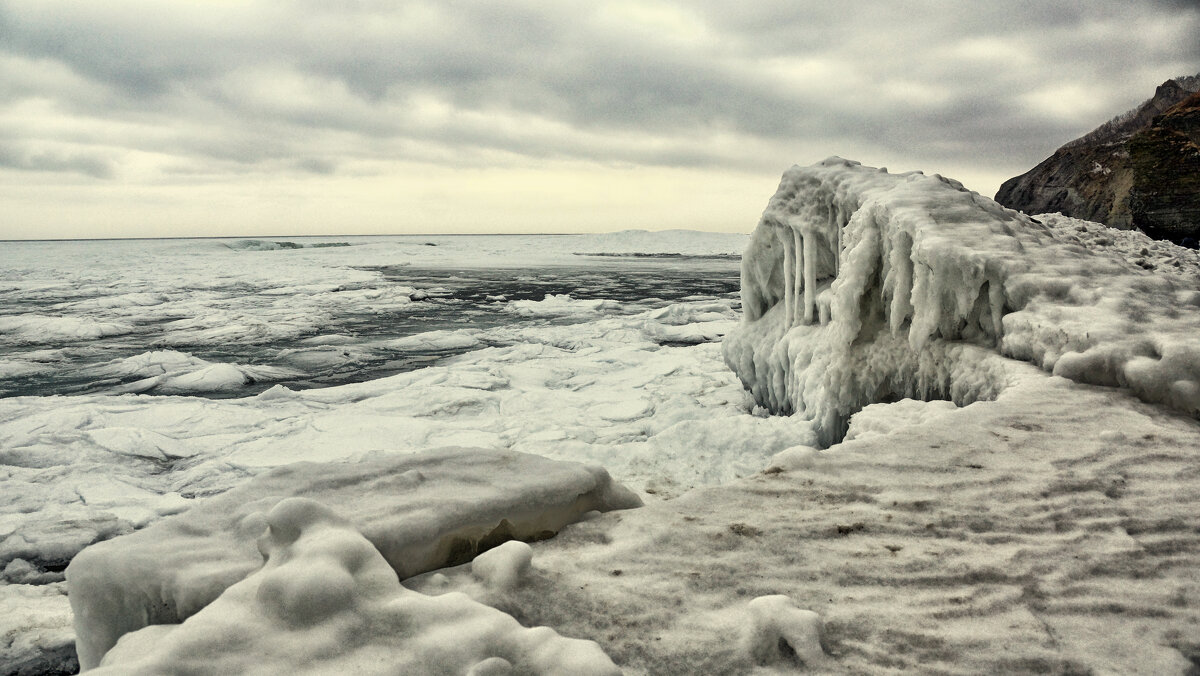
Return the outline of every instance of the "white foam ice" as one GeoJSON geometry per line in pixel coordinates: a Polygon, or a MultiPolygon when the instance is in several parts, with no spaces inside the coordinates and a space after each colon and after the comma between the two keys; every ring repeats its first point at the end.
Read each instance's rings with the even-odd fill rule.
{"type": "Polygon", "coordinates": [[[473,348],[481,344],[480,337],[481,331],[470,329],[442,330],[419,333],[411,336],[379,342],[377,346],[398,350],[411,350],[416,349],[432,351],[443,350],[457,350],[473,348]]]}

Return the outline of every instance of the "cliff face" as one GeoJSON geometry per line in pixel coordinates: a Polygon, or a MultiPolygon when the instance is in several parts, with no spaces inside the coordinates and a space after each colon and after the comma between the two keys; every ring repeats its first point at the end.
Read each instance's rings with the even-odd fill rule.
{"type": "Polygon", "coordinates": [[[1150,127],[1134,135],[1128,143],[1133,180],[1129,203],[1134,225],[1153,237],[1180,241],[1184,238],[1200,239],[1200,126],[1200,92],[1171,108],[1150,127]]]}
{"type": "Polygon", "coordinates": [[[1058,149],[1055,153],[1027,173],[1004,182],[995,198],[998,203],[1031,214],[1057,212],[1123,229],[1137,227],[1154,237],[1179,241],[1200,236],[1200,102],[1196,90],[1200,88],[1200,77],[1172,79],[1159,86],[1153,97],[1135,109],[1058,149]]]}

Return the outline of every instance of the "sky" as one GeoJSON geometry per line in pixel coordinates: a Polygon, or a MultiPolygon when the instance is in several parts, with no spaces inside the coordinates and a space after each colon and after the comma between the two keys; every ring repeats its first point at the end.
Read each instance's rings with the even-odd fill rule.
{"type": "Polygon", "coordinates": [[[807,0],[371,1],[0,0],[0,239],[337,234],[567,232],[681,228],[738,232],[751,231],[785,168],[837,155],[895,171],[919,170],[949,176],[990,197],[1006,178],[1030,169],[1061,145],[1146,100],[1165,79],[1200,72],[1200,4],[1190,0],[811,1],[807,0]]]}

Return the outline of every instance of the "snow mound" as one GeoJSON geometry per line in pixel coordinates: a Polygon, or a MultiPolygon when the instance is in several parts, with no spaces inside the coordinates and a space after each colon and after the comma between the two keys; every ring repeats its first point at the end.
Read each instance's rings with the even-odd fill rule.
{"type": "Polygon", "coordinates": [[[696,303],[677,303],[650,313],[643,327],[643,333],[650,339],[661,344],[697,344],[717,341],[736,326],[736,314],[728,305],[721,303],[700,304],[696,303]]]}
{"type": "MultiPolygon", "coordinates": [[[[535,540],[548,537],[589,511],[636,507],[641,501],[598,467],[549,460],[527,454],[455,448],[411,456],[382,458],[346,464],[300,463],[280,467],[187,511],[145,529],[89,547],[74,558],[66,570],[82,668],[94,667],[121,636],[149,625],[184,622],[263,565],[263,557],[255,543],[266,528],[278,537],[282,529],[298,538],[297,527],[263,517],[288,497],[303,496],[345,514],[400,578],[469,560],[477,553],[511,539],[535,540]]],[[[354,597],[357,583],[335,571],[329,579],[345,583],[326,592],[337,597],[313,596],[303,589],[278,588],[283,603],[324,605],[354,597]]],[[[516,580],[521,570],[520,555],[507,550],[480,568],[494,581],[516,580]]],[[[261,578],[253,587],[275,584],[261,578]]]]}
{"type": "Polygon", "coordinates": [[[289,498],[276,503],[262,520],[267,529],[257,543],[266,561],[261,569],[227,589],[210,605],[177,626],[154,625],[124,636],[104,659],[96,674],[153,674],[195,672],[230,674],[257,673],[345,673],[368,674],[425,673],[619,674],[618,670],[595,642],[564,638],[549,628],[525,628],[512,617],[455,593],[432,598],[403,588],[391,566],[366,537],[325,505],[306,498],[289,498]]]}
{"type": "Polygon", "coordinates": [[[528,544],[518,541],[509,541],[476,557],[471,565],[472,574],[491,588],[498,590],[506,590],[517,586],[530,570],[533,551],[528,544]]]}
{"type": "Polygon", "coordinates": [[[817,666],[825,657],[821,642],[822,623],[817,613],[797,607],[791,598],[785,595],[772,595],[753,599],[748,606],[750,620],[747,625],[744,641],[749,655],[759,665],[783,663],[809,667],[817,666]]]}
{"type": "Polygon", "coordinates": [[[775,413],[798,414],[814,422],[823,445],[843,437],[850,415],[868,404],[902,399],[949,399],[960,405],[993,398],[1006,387],[1008,369],[996,355],[1029,361],[1048,371],[1084,383],[1125,387],[1144,400],[1163,403],[1192,415],[1200,414],[1200,348],[1194,328],[1200,323],[1200,294],[1177,275],[1157,275],[1115,250],[1092,251],[1065,229],[1051,227],[1005,208],[949,179],[915,173],[895,175],[835,157],[812,166],[788,169],[752,235],[742,263],[743,322],[723,341],[723,356],[761,406],[775,413]]]}

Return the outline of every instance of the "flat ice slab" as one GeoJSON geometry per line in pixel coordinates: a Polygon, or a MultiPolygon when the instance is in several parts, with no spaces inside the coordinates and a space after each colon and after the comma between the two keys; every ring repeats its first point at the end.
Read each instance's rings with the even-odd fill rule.
{"type": "MultiPolygon", "coordinates": [[[[456,448],[403,457],[385,457],[353,463],[299,463],[276,468],[245,484],[143,530],[91,546],[75,557],[66,571],[82,669],[93,668],[122,635],[151,624],[174,624],[191,617],[263,565],[264,554],[258,542],[269,525],[265,515],[282,500],[298,495],[316,501],[344,515],[351,527],[369,541],[400,578],[470,560],[475,554],[510,539],[533,540],[546,538],[587,512],[638,507],[640,500],[598,467],[550,460],[522,453],[456,448]]],[[[283,526],[269,524],[273,533],[283,526]]]]}

